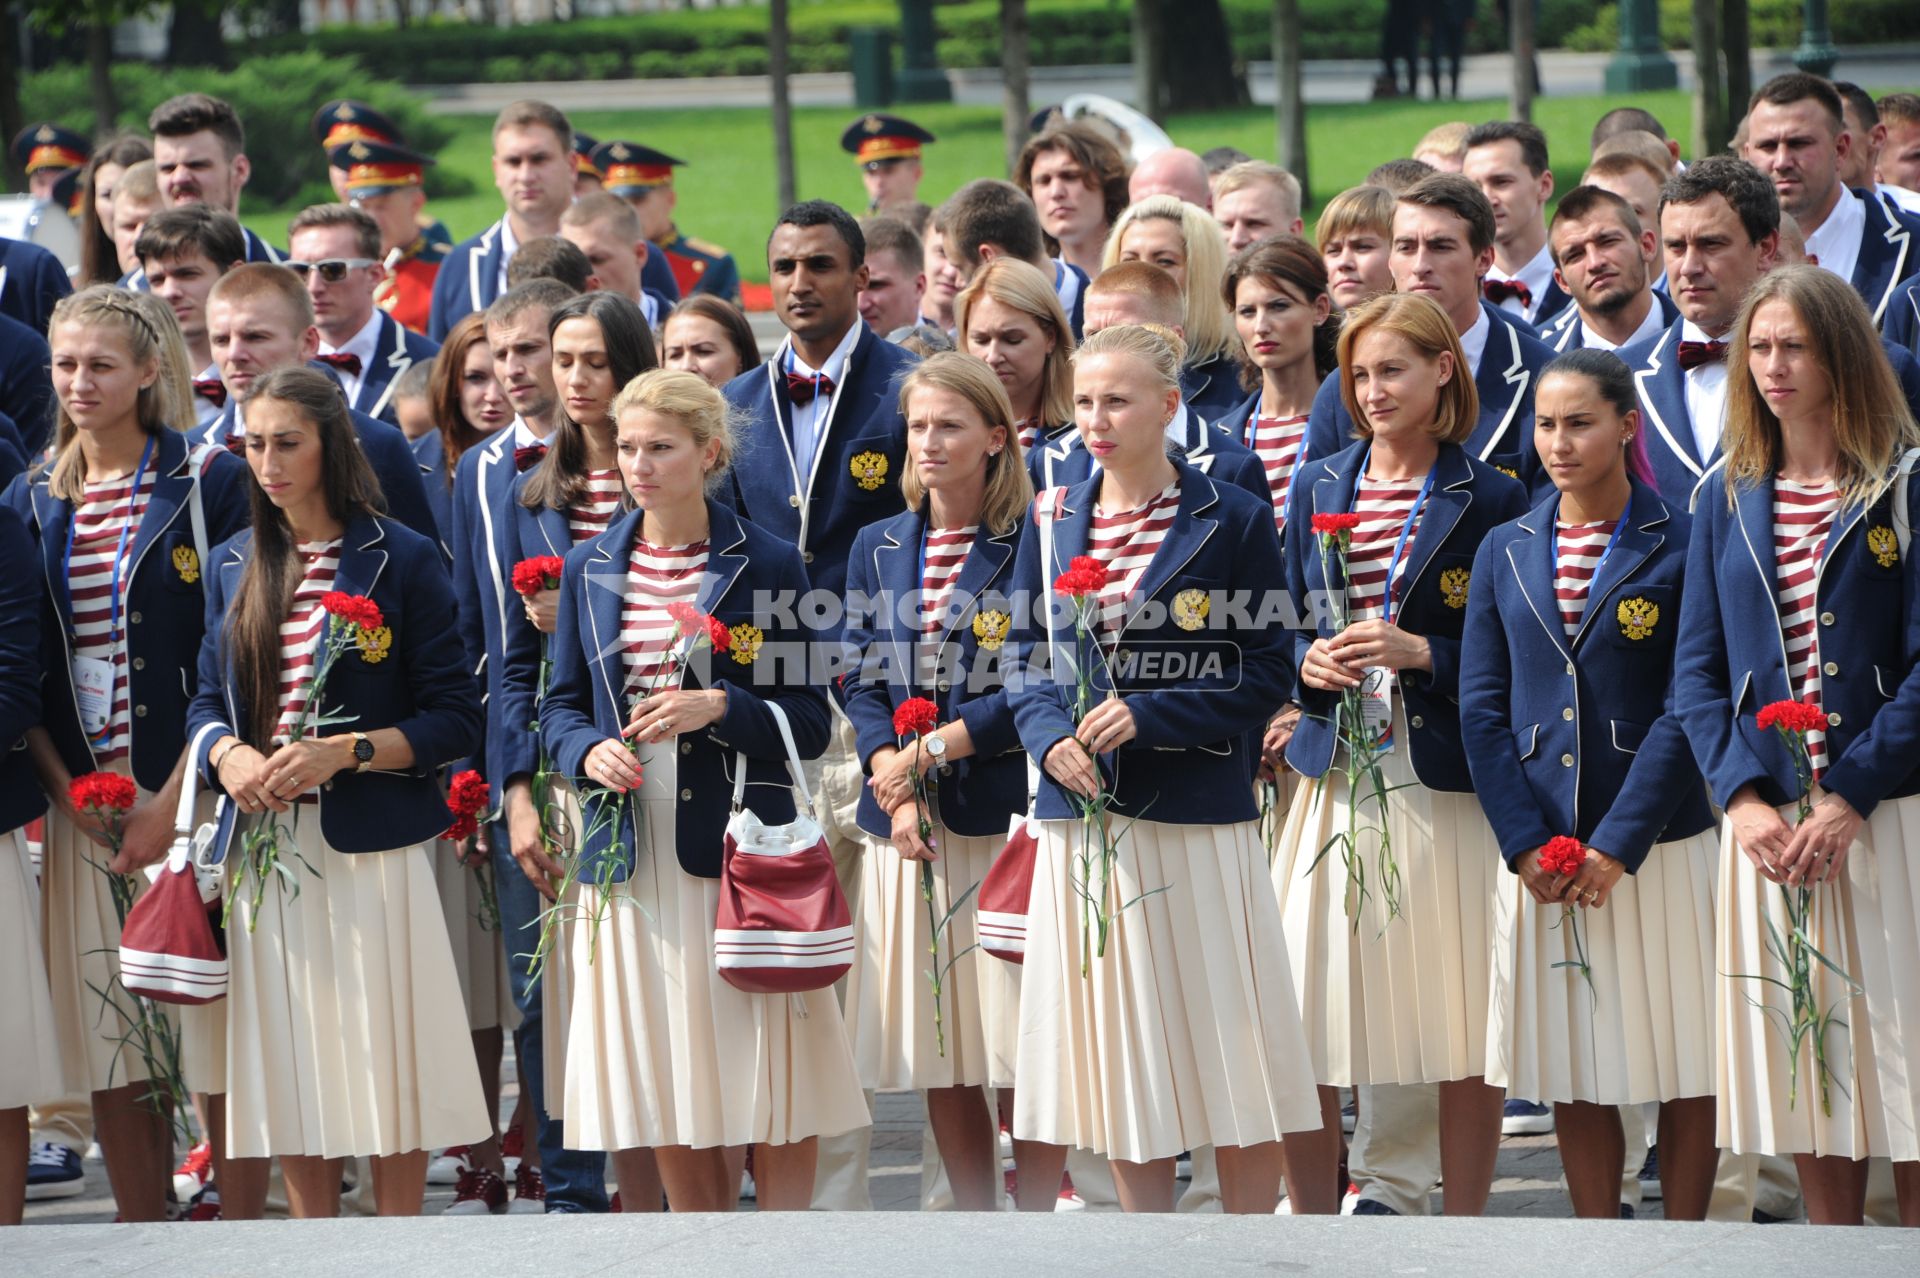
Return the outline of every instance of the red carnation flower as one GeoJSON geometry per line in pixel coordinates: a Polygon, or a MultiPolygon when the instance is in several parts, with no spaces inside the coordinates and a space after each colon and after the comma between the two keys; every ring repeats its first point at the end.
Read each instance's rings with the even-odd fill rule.
{"type": "Polygon", "coordinates": [[[477,821],[475,815],[462,813],[456,815],[452,823],[442,836],[446,840],[460,842],[475,836],[477,832],[477,821]]]}
{"type": "Polygon", "coordinates": [[[896,735],[902,737],[921,734],[932,731],[938,723],[938,707],[930,700],[920,697],[912,697],[901,703],[894,713],[894,726],[896,735]]]}
{"type": "Polygon", "coordinates": [[[1072,557],[1069,562],[1069,570],[1088,575],[1094,582],[1097,589],[1107,584],[1109,574],[1107,566],[1099,560],[1091,556],[1082,555],[1072,557]]]}
{"type": "Polygon", "coordinates": [[[1079,599],[1098,594],[1108,583],[1109,573],[1106,566],[1092,557],[1082,555],[1071,558],[1067,569],[1058,575],[1053,588],[1059,593],[1070,598],[1079,599]]]}
{"type": "Polygon", "coordinates": [[[512,570],[512,586],[517,593],[528,596],[559,587],[563,569],[563,559],[557,556],[540,556],[519,561],[512,570]]]}
{"type": "Polygon", "coordinates": [[[470,769],[458,773],[452,778],[449,788],[448,807],[457,816],[474,816],[486,810],[490,795],[490,787],[479,772],[470,769]]]}
{"type": "Polygon", "coordinates": [[[1546,873],[1571,876],[1577,873],[1586,860],[1586,853],[1578,839],[1562,835],[1551,838],[1540,853],[1540,866],[1546,873]]]}
{"type": "Polygon", "coordinates": [[[371,599],[363,595],[349,595],[338,591],[324,593],[321,601],[323,609],[331,616],[356,626],[363,630],[373,630],[381,627],[384,623],[380,609],[371,599]]]}
{"type": "Polygon", "coordinates": [[[1360,524],[1360,516],[1356,513],[1326,513],[1313,515],[1311,519],[1311,529],[1313,533],[1321,535],[1334,535],[1353,532],[1360,524]]]}
{"type": "Polygon", "coordinates": [[[716,618],[709,616],[704,619],[710,644],[715,651],[727,651],[731,648],[732,638],[731,630],[722,622],[716,618]]]}
{"type": "Polygon", "coordinates": [[[1756,714],[1756,725],[1763,731],[1773,727],[1788,733],[1805,733],[1824,728],[1827,724],[1826,716],[1817,704],[1809,701],[1780,701],[1763,706],[1756,714]]]}
{"type": "Polygon", "coordinates": [[[75,808],[84,811],[92,810],[101,813],[117,813],[129,811],[136,805],[138,795],[136,785],[130,778],[116,773],[96,772],[73,778],[69,790],[70,801],[75,808]]]}

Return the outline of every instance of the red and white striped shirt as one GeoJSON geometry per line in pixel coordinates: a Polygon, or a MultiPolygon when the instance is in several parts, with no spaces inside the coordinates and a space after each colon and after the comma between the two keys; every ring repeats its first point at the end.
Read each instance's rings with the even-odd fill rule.
{"type": "MultiPolygon", "coordinates": [[[[1776,568],[1776,601],[1781,623],[1790,690],[1797,699],[1819,703],[1821,688],[1817,646],[1817,578],[1820,559],[1839,507],[1839,492],[1833,485],[1807,486],[1776,478],[1773,515],[1776,568]]],[[[1808,733],[1808,747],[1816,774],[1827,765],[1826,734],[1818,730],[1808,733]]]]}
{"type": "Polygon", "coordinates": [[[309,686],[315,673],[329,618],[320,603],[323,596],[334,589],[340,556],[341,538],[327,541],[300,543],[295,546],[304,568],[286,619],[280,626],[279,714],[273,738],[280,743],[291,739],[294,722],[306,707],[309,686]]]}
{"type": "Polygon", "coordinates": [[[589,470],[586,474],[586,485],[582,496],[568,511],[568,526],[574,545],[605,531],[619,508],[624,489],[618,469],[600,471],[589,470]]]}
{"type": "Polygon", "coordinates": [[[1350,622],[1384,618],[1390,563],[1396,588],[1405,571],[1409,553],[1418,532],[1418,522],[1408,529],[1407,520],[1420,496],[1423,476],[1390,484],[1360,479],[1353,509],[1361,520],[1353,532],[1347,560],[1347,600],[1350,622]],[[1394,553],[1406,528],[1406,547],[1395,562],[1394,553]]]}
{"type": "Polygon", "coordinates": [[[1143,506],[1109,515],[1095,513],[1091,522],[1087,554],[1106,566],[1109,580],[1100,593],[1097,623],[1100,630],[1116,636],[1125,617],[1127,602],[1139,585],[1140,578],[1157,552],[1176,515],[1180,493],[1177,480],[1143,506]]]}
{"type": "Polygon", "coordinates": [[[1264,467],[1271,494],[1277,524],[1284,530],[1284,513],[1292,480],[1303,447],[1308,417],[1273,418],[1256,416],[1249,424],[1249,445],[1264,467]]]}
{"type": "Polygon", "coordinates": [[[114,636],[114,561],[125,530],[125,547],[119,566],[120,622],[124,634],[126,593],[130,585],[135,542],[152,487],[151,478],[128,476],[84,484],[82,501],[72,511],[73,546],[68,566],[68,587],[71,606],[75,655],[109,663],[112,668],[112,694],[104,744],[95,747],[96,762],[101,765],[126,756],[131,745],[127,647],[114,636]]]}
{"type": "Polygon", "coordinates": [[[919,615],[921,635],[917,657],[919,680],[923,684],[933,681],[942,631],[941,622],[978,530],[977,526],[928,529],[924,549],[919,615]]]}
{"type": "Polygon", "coordinates": [[[1023,418],[1013,423],[1022,458],[1031,448],[1039,433],[1039,420],[1035,418],[1023,418]]]}
{"type": "Polygon", "coordinates": [[[1588,594],[1618,520],[1595,523],[1568,524],[1556,522],[1557,560],[1555,591],[1566,636],[1571,641],[1579,631],[1588,603],[1588,594]]]}
{"type": "MultiPolygon", "coordinates": [[[[650,691],[669,652],[676,624],[666,611],[671,603],[696,601],[708,558],[707,541],[681,546],[655,546],[637,537],[629,563],[621,614],[620,641],[626,689],[629,693],[650,691]]],[[[670,686],[678,686],[678,672],[670,686]]]]}

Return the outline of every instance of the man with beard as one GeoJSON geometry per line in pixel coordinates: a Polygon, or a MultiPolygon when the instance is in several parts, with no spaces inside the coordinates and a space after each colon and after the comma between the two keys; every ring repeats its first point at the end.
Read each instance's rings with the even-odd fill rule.
{"type": "Polygon", "coordinates": [[[1644,228],[1627,200],[1597,186],[1579,186],[1562,198],[1549,232],[1549,245],[1555,264],[1555,279],[1571,296],[1575,304],[1567,310],[1568,319],[1542,337],[1558,353],[1585,347],[1612,350],[1656,336],[1678,316],[1672,301],[1649,286],[1647,263],[1655,247],[1654,233],[1644,228]]]}

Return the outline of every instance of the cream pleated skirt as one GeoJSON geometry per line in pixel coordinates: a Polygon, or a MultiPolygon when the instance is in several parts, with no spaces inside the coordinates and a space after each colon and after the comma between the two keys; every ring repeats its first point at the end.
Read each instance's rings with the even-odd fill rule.
{"type": "Polygon", "coordinates": [[[427,846],[349,855],[329,849],[321,835],[318,807],[302,805],[294,829],[305,866],[288,859],[298,879],[297,893],[277,876],[268,886],[254,926],[250,900],[237,904],[228,933],[231,968],[227,1036],[229,1155],[381,1156],[478,1141],[491,1131],[427,846]]]}
{"type": "Polygon", "coordinates": [[[0,993],[0,1111],[57,1099],[65,1089],[59,1054],[60,1036],[47,983],[45,959],[40,940],[39,895],[22,831],[0,834],[0,970],[8,974],[0,993]]]}
{"type": "Polygon", "coordinates": [[[1655,846],[1637,874],[1622,876],[1602,908],[1575,910],[1575,922],[1563,920],[1563,907],[1536,903],[1516,875],[1500,870],[1486,1074],[1488,1084],[1543,1103],[1583,1102],[1625,1105],[1713,1095],[1715,1081],[1712,1020],[1714,1005],[1714,887],[1719,850],[1715,831],[1655,846]],[[1553,966],[1576,961],[1575,925],[1591,971],[1592,986],[1575,967],[1553,966]]]}
{"type": "Polygon", "coordinates": [[[1348,873],[1338,847],[1319,857],[1331,838],[1348,830],[1348,790],[1340,757],[1322,779],[1300,779],[1272,867],[1298,1000],[1318,1083],[1332,1086],[1429,1083],[1464,1079],[1485,1074],[1495,897],[1507,876],[1495,838],[1474,795],[1436,792],[1417,783],[1406,746],[1408,730],[1397,702],[1395,738],[1403,744],[1380,763],[1390,792],[1386,798],[1393,854],[1401,875],[1398,917],[1391,916],[1377,880],[1377,838],[1364,827],[1379,821],[1370,791],[1364,791],[1359,848],[1369,890],[1350,916],[1348,873]]]}
{"type": "Polygon", "coordinates": [[[563,1105],[569,1147],[592,1150],[674,1146],[702,1148],[753,1143],[782,1144],[852,1131],[871,1122],[833,989],[790,995],[747,994],[721,979],[713,958],[713,938],[721,881],[687,875],[674,853],[678,799],[671,745],[642,748],[643,785],[637,793],[642,844],[631,876],[604,895],[591,884],[582,886],[569,930],[569,975],[563,1105]]]}
{"type": "MultiPolygon", "coordinates": [[[[1817,950],[1842,967],[1856,987],[1815,961],[1812,972],[1816,1003],[1840,1021],[1824,1038],[1830,1081],[1824,1105],[1810,1042],[1800,1049],[1796,1083],[1780,1018],[1792,1007],[1787,989],[1753,977],[1785,978],[1772,952],[1766,920],[1784,934],[1788,909],[1780,887],[1764,879],[1739,848],[1726,822],[1720,852],[1717,1026],[1718,1144],[1737,1153],[1818,1154],[1858,1159],[1876,1155],[1900,1162],[1920,1158],[1920,1048],[1913,1039],[1920,1022],[1920,884],[1912,862],[1920,840],[1920,796],[1879,803],[1848,853],[1843,878],[1815,886],[1811,936],[1817,950]]],[[[1795,810],[1787,806],[1780,813],[1791,825],[1795,810]]]]}
{"type": "Polygon", "coordinates": [[[864,1089],[926,1089],[1011,1083],[1009,1068],[995,1069],[996,1045],[1002,1058],[1017,1038],[1018,986],[1009,974],[1018,970],[978,949],[977,889],[1005,842],[1003,837],[962,837],[940,828],[933,835],[934,920],[945,920],[953,900],[964,897],[961,908],[940,932],[938,962],[946,970],[938,1003],[946,1042],[943,1055],[935,1025],[935,1000],[928,972],[935,967],[929,944],[934,932],[923,895],[921,864],[904,859],[890,842],[865,838],[857,927],[858,952],[847,982],[845,1024],[864,1089]]]}
{"type": "MultiPolygon", "coordinates": [[[[105,867],[112,856],[51,807],[45,818],[40,898],[45,967],[67,1095],[127,1086],[149,1076],[140,1050],[124,1038],[130,1028],[134,1000],[119,984],[120,923],[105,867]]],[[[149,885],[144,873],[127,876],[137,896],[149,885]]],[[[151,794],[141,789],[138,796],[143,803],[151,794]]]]}
{"type": "Polygon", "coordinates": [[[1257,821],[1214,826],[1133,822],[1121,831],[1112,900],[1126,905],[1113,918],[1104,956],[1092,956],[1083,975],[1082,919],[1087,916],[1081,823],[1055,820],[1035,823],[1038,842],[1020,1001],[1014,1135],[1142,1163],[1206,1145],[1241,1147],[1277,1140],[1284,1132],[1318,1129],[1320,1114],[1257,821]]]}
{"type": "Polygon", "coordinates": [[[486,908],[481,876],[493,874],[491,863],[478,871],[461,863],[458,844],[438,839],[427,849],[464,1001],[469,1029],[474,1031],[497,1028],[511,1029],[519,1023],[508,983],[506,949],[498,918],[486,908]]]}

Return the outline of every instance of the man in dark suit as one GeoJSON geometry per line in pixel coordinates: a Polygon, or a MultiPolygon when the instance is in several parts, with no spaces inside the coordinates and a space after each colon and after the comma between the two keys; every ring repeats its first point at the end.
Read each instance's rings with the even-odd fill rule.
{"type": "Polygon", "coordinates": [[[1775,77],[1758,89],[1749,105],[1745,157],[1772,181],[1782,209],[1794,216],[1806,238],[1808,254],[1821,266],[1849,280],[1863,297],[1877,325],[1882,322],[1903,282],[1920,271],[1920,220],[1896,210],[1871,190],[1851,191],[1840,179],[1840,169],[1856,141],[1845,127],[1843,102],[1829,80],[1796,71],[1775,77]]]}
{"type": "MultiPolygon", "coordinates": [[[[915,359],[871,332],[859,317],[857,297],[867,281],[864,233],[845,209],[823,201],[806,201],[783,211],[766,248],[775,310],[789,334],[767,364],[733,379],[723,392],[742,420],[732,473],[735,505],[748,520],[798,545],[815,594],[832,597],[843,592],[852,540],[861,528],[903,510],[898,481],[906,461],[905,423],[897,400],[897,380],[915,359]]],[[[843,887],[857,901],[861,847],[856,809],[864,777],[846,715],[836,712],[836,734],[825,755],[808,765],[808,780],[843,887]]],[[[814,1203],[815,1207],[870,1208],[866,1171],[870,1128],[820,1141],[821,1162],[814,1203]]]]}
{"type": "Polygon", "coordinates": [[[375,298],[388,273],[381,259],[381,228],[368,213],[344,204],[322,204],[304,209],[289,226],[290,253],[286,265],[304,278],[314,308],[320,340],[316,358],[335,370],[353,410],[398,425],[391,393],[400,376],[415,363],[431,362],[439,345],[407,329],[376,305],[375,298]]]}
{"type": "MultiPolygon", "coordinates": [[[[320,343],[310,297],[296,274],[282,265],[249,262],[226,273],[213,288],[206,305],[210,344],[229,398],[220,416],[194,434],[196,442],[220,444],[238,452],[243,445],[245,404],[258,380],[277,369],[311,362],[320,343]]],[[[398,428],[355,411],[351,418],[365,455],[379,483],[388,515],[439,545],[440,538],[412,451],[398,428]]]]}
{"type": "Polygon", "coordinates": [[[1544,211],[1554,189],[1545,135],[1536,125],[1496,120],[1476,127],[1468,134],[1463,173],[1480,187],[1496,214],[1495,259],[1482,284],[1488,300],[1539,329],[1568,305],[1570,298],[1554,279],[1544,211]]]}
{"type": "MultiPolygon", "coordinates": [[[[1536,338],[1524,321],[1483,300],[1479,281],[1494,260],[1494,211],[1476,184],[1459,174],[1432,174],[1397,197],[1389,264],[1397,291],[1424,294],[1441,306],[1455,327],[1479,395],[1479,418],[1465,447],[1478,458],[1509,472],[1538,494],[1547,482],[1532,441],[1534,382],[1555,353],[1536,338]]],[[[1329,457],[1354,442],[1353,426],[1341,396],[1337,369],[1323,383],[1312,408],[1306,448],[1307,457],[1329,457]]]]}
{"type": "Polygon", "coordinates": [[[1599,187],[1582,185],[1561,199],[1552,224],[1549,243],[1555,262],[1555,278],[1575,301],[1541,337],[1556,353],[1585,348],[1613,350],[1656,335],[1676,319],[1677,311],[1669,297],[1650,288],[1648,262],[1656,250],[1655,232],[1644,227],[1625,198],[1599,187]]]}

